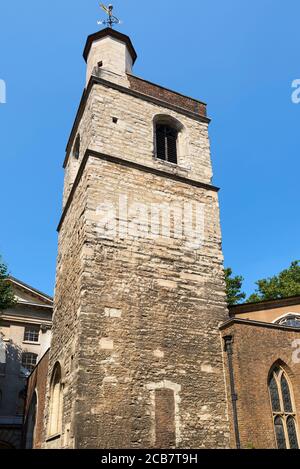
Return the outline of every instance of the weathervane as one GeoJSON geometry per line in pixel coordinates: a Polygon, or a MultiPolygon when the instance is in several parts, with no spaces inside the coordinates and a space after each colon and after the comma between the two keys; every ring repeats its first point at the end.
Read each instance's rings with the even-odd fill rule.
{"type": "Polygon", "coordinates": [[[108,19],[107,20],[99,21],[96,23],[99,25],[105,25],[111,28],[113,28],[113,26],[121,23],[121,22],[118,18],[113,15],[113,5],[108,5],[108,7],[101,3],[100,6],[108,15],[108,19]]]}

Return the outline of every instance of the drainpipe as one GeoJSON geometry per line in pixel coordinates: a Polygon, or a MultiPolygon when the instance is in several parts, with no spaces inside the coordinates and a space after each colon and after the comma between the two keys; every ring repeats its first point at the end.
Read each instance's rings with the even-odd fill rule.
{"type": "Polygon", "coordinates": [[[238,396],[235,390],[234,374],[233,365],[233,336],[224,336],[225,346],[225,351],[227,354],[230,381],[231,397],[233,413],[233,419],[235,435],[236,446],[237,450],[241,448],[238,420],[237,405],[238,396]]]}

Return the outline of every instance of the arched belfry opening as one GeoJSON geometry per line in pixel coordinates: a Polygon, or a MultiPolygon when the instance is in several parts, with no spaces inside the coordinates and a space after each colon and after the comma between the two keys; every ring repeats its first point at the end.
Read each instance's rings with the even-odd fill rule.
{"type": "Polygon", "coordinates": [[[186,133],[183,124],[173,117],[169,115],[156,115],[153,120],[154,138],[154,156],[159,160],[178,165],[186,153],[186,133]]]}

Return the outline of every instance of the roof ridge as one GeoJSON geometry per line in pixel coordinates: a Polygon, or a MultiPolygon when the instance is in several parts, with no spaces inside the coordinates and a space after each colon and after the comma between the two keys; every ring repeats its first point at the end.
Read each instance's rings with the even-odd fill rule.
{"type": "Polygon", "coordinates": [[[41,296],[50,301],[53,302],[53,297],[50,296],[45,293],[38,290],[30,285],[20,280],[15,277],[11,276],[9,276],[8,279],[13,283],[17,284],[27,290],[29,290],[38,295],[39,296],[41,296]]]}

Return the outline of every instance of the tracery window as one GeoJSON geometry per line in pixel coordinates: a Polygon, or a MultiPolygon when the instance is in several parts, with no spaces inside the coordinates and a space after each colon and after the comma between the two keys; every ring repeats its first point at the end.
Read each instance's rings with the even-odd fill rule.
{"type": "Polygon", "coordinates": [[[290,327],[296,328],[300,328],[300,315],[298,315],[288,314],[276,322],[277,324],[290,327]]]}
{"type": "Polygon", "coordinates": [[[274,427],[278,449],[299,449],[297,430],[296,415],[295,408],[291,391],[291,387],[288,381],[288,378],[285,372],[281,367],[277,366],[272,371],[269,381],[269,390],[271,401],[274,427]]]}

